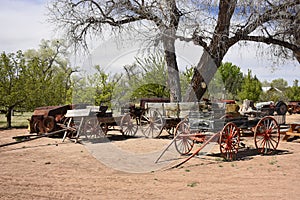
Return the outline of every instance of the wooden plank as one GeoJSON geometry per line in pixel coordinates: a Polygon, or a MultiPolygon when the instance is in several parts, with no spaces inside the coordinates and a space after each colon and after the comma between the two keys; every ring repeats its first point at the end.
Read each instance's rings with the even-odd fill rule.
{"type": "Polygon", "coordinates": [[[286,133],[285,131],[285,135],[282,140],[287,141],[288,138],[292,136],[292,137],[299,136],[300,136],[300,123],[296,122],[292,123],[291,122],[289,130],[286,133]]]}
{"type": "Polygon", "coordinates": [[[289,132],[289,131],[285,133],[286,135],[293,136],[300,136],[300,133],[298,132],[289,132]]]}
{"type": "Polygon", "coordinates": [[[66,117],[85,117],[90,115],[91,110],[89,109],[78,109],[74,110],[68,110],[65,116],[66,117]]]}
{"type": "Polygon", "coordinates": [[[63,132],[69,129],[63,129],[61,130],[60,130],[52,132],[47,133],[40,135],[35,136],[37,137],[24,138],[26,139],[18,141],[2,144],[0,144],[0,147],[8,146],[16,144],[25,142],[30,141],[44,137],[47,137],[52,136],[61,132],[63,132]]]}

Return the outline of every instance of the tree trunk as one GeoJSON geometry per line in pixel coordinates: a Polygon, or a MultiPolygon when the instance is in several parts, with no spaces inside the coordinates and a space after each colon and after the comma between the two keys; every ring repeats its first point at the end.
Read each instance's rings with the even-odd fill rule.
{"type": "Polygon", "coordinates": [[[9,107],[6,114],[7,122],[7,128],[11,128],[11,122],[12,120],[11,116],[12,116],[13,107],[9,107]]]}
{"type": "Polygon", "coordinates": [[[189,87],[185,96],[184,101],[189,102],[195,102],[200,101],[205,92],[206,92],[208,84],[209,84],[217,70],[217,66],[214,61],[211,57],[208,52],[204,51],[199,62],[194,70],[194,72],[191,83],[190,87],[189,87]]]}
{"type": "Polygon", "coordinates": [[[170,101],[173,102],[180,102],[182,98],[181,96],[181,92],[180,81],[179,72],[176,58],[175,49],[175,41],[174,37],[165,37],[164,41],[163,39],[164,51],[165,59],[167,64],[168,78],[168,86],[170,90],[170,101]]]}

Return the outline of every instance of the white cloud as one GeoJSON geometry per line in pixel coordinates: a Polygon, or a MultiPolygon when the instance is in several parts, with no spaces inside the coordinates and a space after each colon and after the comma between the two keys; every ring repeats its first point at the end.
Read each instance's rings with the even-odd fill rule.
{"type": "Polygon", "coordinates": [[[14,52],[18,50],[26,50],[32,48],[37,48],[39,43],[43,39],[50,39],[54,35],[51,31],[51,26],[45,22],[46,17],[45,14],[46,11],[45,6],[45,2],[41,3],[42,1],[34,0],[36,1],[22,0],[1,0],[0,17],[0,25],[1,29],[0,34],[0,51],[10,52],[14,52]]]}

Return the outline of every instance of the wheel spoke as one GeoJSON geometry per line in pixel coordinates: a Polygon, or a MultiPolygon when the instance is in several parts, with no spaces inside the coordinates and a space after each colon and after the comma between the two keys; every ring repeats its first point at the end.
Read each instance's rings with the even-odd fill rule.
{"type": "Polygon", "coordinates": [[[279,127],[275,119],[271,117],[263,117],[258,123],[255,129],[255,132],[254,137],[255,145],[259,152],[265,154],[269,154],[273,152],[277,147],[279,143],[280,136],[280,132],[279,127]]]}
{"type": "Polygon", "coordinates": [[[191,150],[192,149],[194,144],[194,140],[193,140],[188,136],[190,133],[189,127],[188,123],[184,120],[177,125],[177,126],[175,130],[175,137],[177,137],[174,142],[175,143],[175,147],[178,152],[182,155],[188,154],[191,150]]]}
{"type": "Polygon", "coordinates": [[[234,124],[233,123],[230,123],[226,124],[221,132],[219,141],[220,145],[220,151],[223,157],[228,160],[233,160],[238,151],[239,144],[239,140],[240,134],[239,136],[239,131],[238,127],[234,124]]]}

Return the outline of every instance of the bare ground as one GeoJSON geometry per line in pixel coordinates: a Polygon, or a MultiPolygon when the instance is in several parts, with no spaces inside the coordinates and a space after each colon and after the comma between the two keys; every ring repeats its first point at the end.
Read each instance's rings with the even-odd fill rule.
{"type": "MultiPolygon", "coordinates": [[[[242,149],[238,160],[233,162],[224,162],[217,153],[212,155],[199,158],[194,158],[179,168],[155,171],[147,173],[129,173],[109,168],[91,155],[84,145],[66,141],[62,144],[61,139],[45,138],[0,148],[0,199],[233,199],[298,199],[300,195],[299,187],[300,183],[300,145],[298,139],[292,142],[280,141],[278,151],[275,155],[267,156],[258,155],[253,147],[253,137],[242,138],[249,148],[242,149]]],[[[118,146],[124,148],[135,151],[142,151],[146,148],[154,148],[155,142],[140,142],[134,145],[131,140],[119,141],[118,146]]],[[[12,142],[12,136],[26,134],[26,129],[0,130],[0,144],[12,142]]],[[[287,122],[300,121],[300,115],[287,116],[287,122]]],[[[161,141],[156,144],[161,146],[161,141]]]]}

